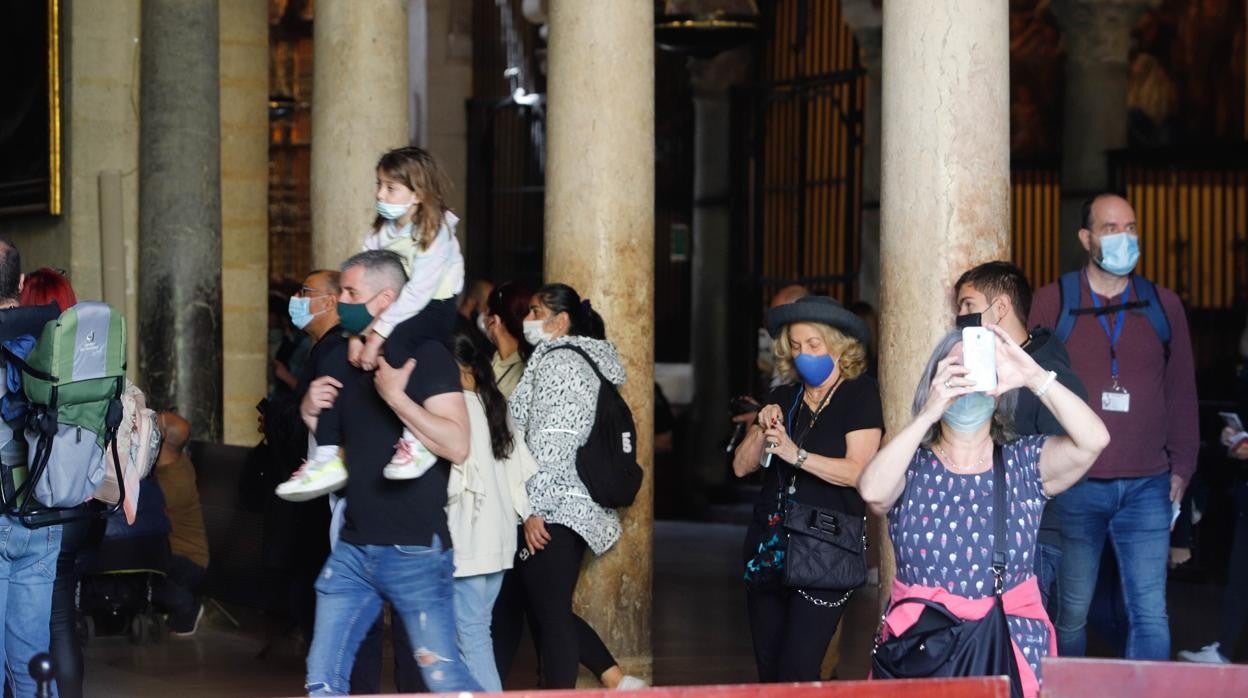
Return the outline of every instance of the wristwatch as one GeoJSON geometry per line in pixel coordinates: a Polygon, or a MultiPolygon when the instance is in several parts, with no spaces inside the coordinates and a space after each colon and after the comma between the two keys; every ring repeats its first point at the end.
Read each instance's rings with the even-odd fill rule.
{"type": "Polygon", "coordinates": [[[802,469],[809,455],[809,453],[804,449],[799,448],[796,456],[795,465],[798,470],[802,469]]]}

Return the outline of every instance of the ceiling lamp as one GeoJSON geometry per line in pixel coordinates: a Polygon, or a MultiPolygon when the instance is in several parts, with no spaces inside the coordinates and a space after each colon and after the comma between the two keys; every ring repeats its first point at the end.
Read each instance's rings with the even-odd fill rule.
{"type": "Polygon", "coordinates": [[[666,50],[701,58],[707,58],[750,41],[759,29],[759,13],[754,0],[666,0],[663,13],[656,17],[655,35],[656,45],[666,50]]]}

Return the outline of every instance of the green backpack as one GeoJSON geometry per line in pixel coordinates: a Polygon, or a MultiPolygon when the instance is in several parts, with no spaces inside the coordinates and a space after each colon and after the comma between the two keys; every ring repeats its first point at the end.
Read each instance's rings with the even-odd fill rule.
{"type": "Polygon", "coordinates": [[[82,516],[75,508],[89,500],[103,480],[110,449],[124,500],[124,483],[115,437],[122,419],[121,395],[124,389],[126,361],[126,330],[124,317],[102,302],[79,302],[45,325],[35,346],[24,361],[10,354],[6,358],[21,367],[23,388],[29,404],[25,434],[27,446],[27,473],[5,473],[3,497],[6,512],[19,518],[28,526],[49,525],[82,516]]]}

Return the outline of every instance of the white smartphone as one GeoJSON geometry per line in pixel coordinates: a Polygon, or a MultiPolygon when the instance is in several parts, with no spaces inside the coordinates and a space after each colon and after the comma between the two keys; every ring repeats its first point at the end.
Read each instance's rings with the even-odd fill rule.
{"type": "Polygon", "coordinates": [[[997,378],[995,358],[996,336],[991,330],[983,327],[967,327],[962,330],[963,346],[963,364],[969,371],[965,378],[974,382],[975,391],[987,391],[997,388],[997,378]]]}

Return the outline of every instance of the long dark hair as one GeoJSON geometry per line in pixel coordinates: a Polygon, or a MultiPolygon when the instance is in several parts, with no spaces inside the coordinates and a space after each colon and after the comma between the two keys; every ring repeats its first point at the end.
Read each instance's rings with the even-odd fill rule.
{"type": "Polygon", "coordinates": [[[508,411],[506,400],[497,387],[491,364],[493,347],[473,323],[459,316],[451,344],[452,354],[459,365],[469,370],[475,382],[475,391],[482,401],[488,424],[493,455],[496,460],[501,460],[511,455],[514,445],[513,435],[508,424],[508,411]]]}
{"type": "Polygon", "coordinates": [[[540,302],[555,314],[566,312],[570,319],[568,336],[584,336],[596,339],[605,339],[605,325],[603,319],[593,308],[588,298],[583,300],[575,290],[566,284],[552,283],[540,287],[535,295],[539,298],[540,302]]]}
{"type": "Polygon", "coordinates": [[[528,306],[533,294],[530,288],[521,282],[509,281],[498,286],[488,295],[487,306],[489,314],[499,317],[508,334],[517,341],[519,354],[526,362],[533,351],[533,347],[524,336],[523,321],[528,312],[528,306]]]}

